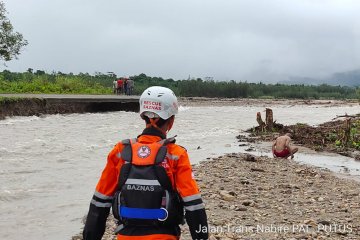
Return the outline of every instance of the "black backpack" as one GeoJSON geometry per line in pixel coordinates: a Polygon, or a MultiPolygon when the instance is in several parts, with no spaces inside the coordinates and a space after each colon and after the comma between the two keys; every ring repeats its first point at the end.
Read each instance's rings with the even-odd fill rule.
{"type": "Polygon", "coordinates": [[[184,208],[180,196],[173,187],[164,167],[162,165],[165,159],[167,152],[167,144],[175,141],[174,137],[157,142],[148,144],[138,143],[129,139],[122,141],[124,148],[121,153],[121,157],[125,162],[121,169],[119,177],[117,191],[114,198],[112,209],[114,217],[124,226],[168,226],[173,227],[184,223],[184,208]],[[147,164],[143,165],[137,165],[133,164],[134,149],[138,149],[136,157],[147,158],[147,164]]]}

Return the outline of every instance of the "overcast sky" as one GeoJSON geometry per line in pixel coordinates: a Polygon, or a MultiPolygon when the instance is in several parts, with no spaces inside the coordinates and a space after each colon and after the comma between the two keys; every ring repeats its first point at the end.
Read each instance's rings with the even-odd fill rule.
{"type": "Polygon", "coordinates": [[[29,43],[17,60],[6,63],[10,71],[25,71],[29,68],[44,70],[48,72],[55,71],[79,73],[84,71],[89,73],[114,71],[118,76],[126,76],[144,73],[151,76],[160,76],[165,78],[184,79],[191,77],[210,77],[223,80],[271,81],[284,80],[288,76],[313,77],[323,77],[332,73],[351,70],[360,68],[360,1],[352,0],[192,0],[56,0],[3,0],[9,13],[8,16],[16,31],[22,33],[29,43]]]}

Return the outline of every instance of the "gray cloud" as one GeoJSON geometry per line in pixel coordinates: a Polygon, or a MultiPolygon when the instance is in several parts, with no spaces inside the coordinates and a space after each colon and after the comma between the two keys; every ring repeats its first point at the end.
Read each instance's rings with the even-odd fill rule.
{"type": "Polygon", "coordinates": [[[4,1],[9,12],[9,17],[18,32],[23,33],[29,44],[18,60],[8,63],[9,70],[24,71],[29,68],[70,72],[102,72],[113,71],[120,75],[130,75],[144,73],[154,76],[171,77],[176,79],[185,78],[189,75],[196,77],[210,76],[223,80],[274,81],[281,80],[289,76],[323,77],[335,72],[360,68],[360,31],[358,27],[360,22],[360,3],[356,1],[336,0],[328,1],[245,0],[191,0],[174,1],[158,0],[122,1],[116,0],[101,1],[89,0],[51,0],[8,0],[4,1]]]}

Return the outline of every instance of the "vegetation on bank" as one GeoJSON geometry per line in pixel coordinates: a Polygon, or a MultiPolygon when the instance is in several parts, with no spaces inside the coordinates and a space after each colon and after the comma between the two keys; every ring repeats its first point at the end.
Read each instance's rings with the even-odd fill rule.
{"type": "Polygon", "coordinates": [[[3,104],[15,102],[19,101],[21,98],[15,97],[0,97],[0,106],[3,104]]]}
{"type": "Polygon", "coordinates": [[[322,124],[316,127],[310,126],[306,124],[298,124],[289,126],[290,132],[294,132],[298,136],[294,140],[302,144],[310,147],[316,150],[331,150],[337,152],[341,152],[349,150],[360,150],[360,114],[358,117],[354,117],[344,120],[340,120],[328,122],[322,124]]]}
{"type": "MultiPolygon", "coordinates": [[[[342,86],[332,86],[324,84],[315,86],[303,85],[268,84],[227,81],[207,81],[200,79],[184,80],[164,79],[160,77],[150,77],[143,74],[130,77],[135,81],[134,94],[139,94],[145,89],[150,86],[157,85],[171,88],[178,96],[187,97],[210,97],[233,98],[278,98],[301,99],[360,99],[360,87],[355,88],[342,86]]],[[[28,69],[28,71],[23,73],[14,73],[7,70],[0,72],[0,93],[43,93],[66,94],[110,94],[113,92],[112,85],[117,76],[111,73],[109,74],[98,73],[91,75],[87,73],[73,74],[66,74],[59,72],[47,73],[41,70],[33,71],[33,69],[28,69]]]]}
{"type": "Polygon", "coordinates": [[[350,116],[344,116],[346,119],[326,122],[317,126],[310,126],[307,124],[298,123],[298,124],[286,126],[276,123],[272,129],[263,131],[260,127],[255,127],[248,130],[251,136],[263,141],[270,141],[274,140],[276,136],[285,134],[290,132],[295,143],[318,151],[329,151],[343,154],[344,155],[353,157],[358,160],[360,160],[360,156],[358,153],[354,155],[355,151],[360,151],[360,114],[350,116]]]}
{"type": "Polygon", "coordinates": [[[336,137],[335,143],[336,147],[341,148],[339,149],[346,148],[353,148],[359,150],[360,150],[360,113],[357,118],[349,119],[349,127],[344,129],[340,128],[340,132],[333,129],[331,135],[330,133],[328,137],[330,141],[333,141],[336,137]]]}
{"type": "Polygon", "coordinates": [[[68,94],[111,94],[112,90],[111,88],[113,79],[107,75],[103,75],[93,76],[85,74],[81,75],[66,74],[58,73],[48,74],[43,71],[37,71],[36,73],[32,73],[32,71],[23,73],[14,73],[4,70],[0,75],[0,93],[25,93],[68,94]]]}

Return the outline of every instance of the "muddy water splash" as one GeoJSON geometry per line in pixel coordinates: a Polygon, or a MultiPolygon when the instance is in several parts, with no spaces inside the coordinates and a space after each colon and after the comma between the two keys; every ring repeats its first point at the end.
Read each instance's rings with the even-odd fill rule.
{"type": "MultiPolygon", "coordinates": [[[[82,225],[81,220],[86,213],[98,178],[106,161],[106,156],[116,142],[129,137],[133,137],[140,133],[143,127],[143,122],[139,119],[138,114],[129,112],[111,112],[113,113],[90,114],[53,115],[42,117],[18,117],[0,121],[0,239],[18,239],[24,235],[28,240],[39,239],[69,239],[73,235],[78,232],[82,225]]],[[[241,150],[235,137],[241,131],[256,125],[255,116],[256,112],[265,110],[263,105],[243,107],[232,106],[220,107],[181,107],[175,126],[170,135],[178,135],[177,142],[187,148],[193,164],[227,152],[237,152],[241,150]]],[[[350,107],[297,106],[283,105],[272,107],[276,121],[286,124],[293,124],[299,122],[315,125],[330,120],[338,114],[350,114],[360,112],[358,107],[350,107]]]]}

